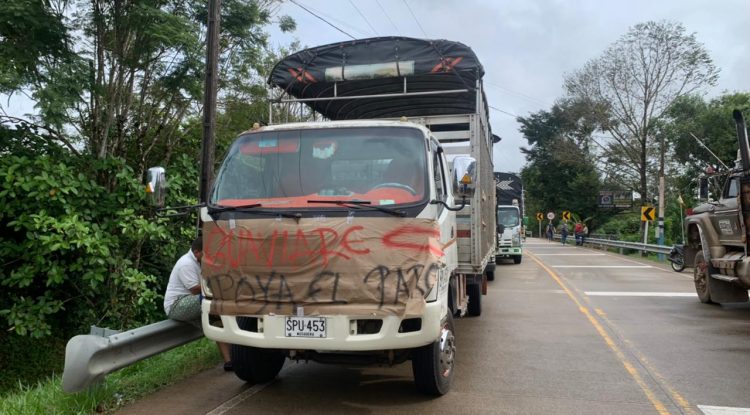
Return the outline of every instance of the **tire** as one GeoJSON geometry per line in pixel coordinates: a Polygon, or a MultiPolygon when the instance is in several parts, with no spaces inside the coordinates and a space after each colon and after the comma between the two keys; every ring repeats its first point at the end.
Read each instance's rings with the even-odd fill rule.
{"type": "Polygon", "coordinates": [[[513,258],[514,264],[520,264],[522,261],[522,256],[514,256],[513,258]]]}
{"type": "Polygon", "coordinates": [[[670,261],[671,268],[676,272],[682,272],[685,268],[684,261],[683,263],[671,262],[670,261]]]}
{"type": "MultiPolygon", "coordinates": [[[[234,374],[244,381],[257,384],[267,382],[275,378],[282,368],[285,362],[286,357],[283,351],[276,349],[266,349],[232,344],[230,350],[234,374]]],[[[249,324],[250,319],[245,319],[238,316],[238,324],[242,329],[249,324]]]]}
{"type": "Polygon", "coordinates": [[[454,376],[455,356],[456,351],[453,321],[450,311],[443,319],[440,338],[432,343],[414,350],[412,357],[412,367],[416,389],[425,395],[440,396],[445,394],[450,390],[454,376]]]}
{"type": "Polygon", "coordinates": [[[468,308],[468,316],[480,316],[482,309],[482,301],[481,284],[471,284],[467,286],[468,301],[469,299],[468,308]]]}
{"type": "Polygon", "coordinates": [[[695,255],[694,281],[696,292],[701,302],[707,304],[712,304],[708,278],[709,279],[710,267],[704,258],[704,252],[700,251],[695,255]]]}
{"type": "Polygon", "coordinates": [[[495,264],[492,264],[487,266],[485,273],[486,275],[487,281],[494,281],[495,277],[495,272],[496,268],[495,264]]]}

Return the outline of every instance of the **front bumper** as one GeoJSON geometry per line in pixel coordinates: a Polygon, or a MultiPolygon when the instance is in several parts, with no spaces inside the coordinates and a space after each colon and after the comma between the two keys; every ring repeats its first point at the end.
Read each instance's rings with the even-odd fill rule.
{"type": "Polygon", "coordinates": [[[207,338],[228,343],[263,348],[329,351],[369,351],[399,349],[419,347],[432,343],[440,336],[442,316],[446,313],[448,307],[439,301],[427,303],[422,316],[421,330],[400,333],[399,328],[403,319],[397,316],[378,316],[324,315],[315,317],[325,317],[327,326],[327,338],[317,338],[285,337],[285,315],[266,315],[258,316],[260,329],[256,332],[243,330],[238,325],[236,316],[224,315],[219,316],[224,327],[219,327],[209,324],[209,316],[211,301],[204,299],[202,303],[202,323],[204,334],[207,338]],[[356,319],[382,319],[382,326],[377,334],[356,334],[356,319]]]}
{"type": "Polygon", "coordinates": [[[498,247],[496,250],[496,256],[499,257],[505,257],[518,256],[522,255],[522,247],[498,247]]]}

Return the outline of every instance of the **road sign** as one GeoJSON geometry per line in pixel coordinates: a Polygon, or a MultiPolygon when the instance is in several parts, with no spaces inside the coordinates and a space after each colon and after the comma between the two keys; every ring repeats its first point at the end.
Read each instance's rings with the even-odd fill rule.
{"type": "Polygon", "coordinates": [[[641,209],[641,221],[651,221],[655,220],[655,208],[650,206],[642,206],[641,209]]]}
{"type": "Polygon", "coordinates": [[[553,212],[548,212],[547,215],[547,219],[552,220],[555,218],[555,213],[553,212]]]}
{"type": "Polygon", "coordinates": [[[633,196],[632,191],[600,191],[598,197],[597,202],[598,208],[628,208],[633,206],[633,196]]]}
{"type": "Polygon", "coordinates": [[[562,216],[563,220],[568,221],[570,220],[570,216],[571,216],[569,211],[563,211],[562,216]]]}
{"type": "Polygon", "coordinates": [[[536,212],[536,218],[538,221],[542,221],[544,217],[542,212],[538,212],[537,214],[536,212]]]}

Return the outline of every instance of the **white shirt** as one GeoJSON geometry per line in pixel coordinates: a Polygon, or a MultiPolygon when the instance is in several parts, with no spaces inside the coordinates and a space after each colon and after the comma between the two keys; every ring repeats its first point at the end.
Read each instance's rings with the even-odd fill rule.
{"type": "Polygon", "coordinates": [[[191,295],[190,289],[200,284],[201,272],[200,264],[191,249],[177,261],[171,272],[164,299],[164,309],[166,314],[168,314],[172,306],[177,299],[184,295],[191,295]]]}

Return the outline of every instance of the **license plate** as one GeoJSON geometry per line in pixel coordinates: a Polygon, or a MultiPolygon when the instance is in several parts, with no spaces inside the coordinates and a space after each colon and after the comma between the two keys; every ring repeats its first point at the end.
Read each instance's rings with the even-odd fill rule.
{"type": "Polygon", "coordinates": [[[326,319],[322,317],[298,317],[285,317],[285,337],[291,337],[326,338],[326,319]]]}

